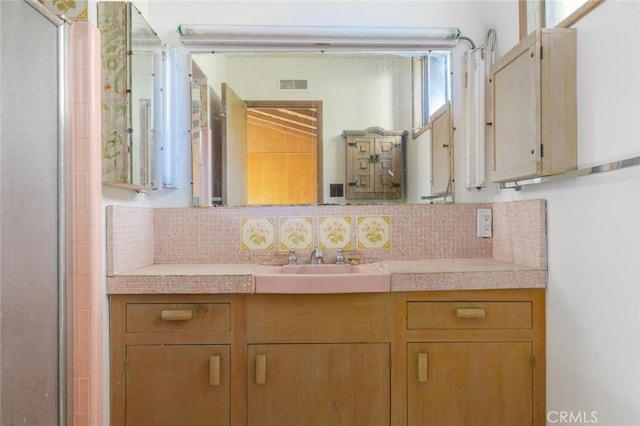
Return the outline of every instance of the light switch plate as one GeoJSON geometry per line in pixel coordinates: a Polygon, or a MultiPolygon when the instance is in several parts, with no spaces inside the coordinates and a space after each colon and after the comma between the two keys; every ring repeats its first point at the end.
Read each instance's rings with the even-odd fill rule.
{"type": "Polygon", "coordinates": [[[488,238],[492,237],[492,209],[477,209],[477,237],[488,238]]]}

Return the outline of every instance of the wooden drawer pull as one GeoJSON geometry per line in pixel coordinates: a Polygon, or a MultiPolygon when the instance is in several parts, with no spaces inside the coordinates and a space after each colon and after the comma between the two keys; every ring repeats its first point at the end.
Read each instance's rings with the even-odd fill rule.
{"type": "Polygon", "coordinates": [[[186,321],[192,319],[192,310],[163,310],[161,313],[161,319],[165,321],[186,321]]]}
{"type": "Polygon", "coordinates": [[[418,354],[418,382],[422,383],[426,383],[428,380],[428,353],[424,352],[418,354]]]}
{"type": "Polygon", "coordinates": [[[266,384],[266,354],[257,354],[256,357],[256,384],[263,385],[261,384],[266,384]]]}
{"type": "Polygon", "coordinates": [[[210,386],[218,386],[220,383],[220,355],[210,356],[210,361],[209,382],[210,386]]]}
{"type": "Polygon", "coordinates": [[[486,308],[456,308],[456,317],[464,319],[469,318],[473,319],[474,318],[486,318],[486,308]]]}

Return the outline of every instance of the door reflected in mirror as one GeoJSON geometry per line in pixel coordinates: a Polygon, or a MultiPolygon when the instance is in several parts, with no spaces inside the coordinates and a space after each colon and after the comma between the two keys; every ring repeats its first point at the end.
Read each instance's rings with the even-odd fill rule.
{"type": "MultiPolygon", "coordinates": [[[[343,131],[376,127],[413,134],[414,88],[412,73],[414,58],[424,56],[425,52],[400,52],[262,52],[192,53],[192,77],[197,74],[199,83],[207,86],[205,97],[198,100],[211,106],[207,110],[209,126],[204,132],[210,140],[199,140],[193,151],[199,165],[195,171],[194,204],[203,205],[220,204],[224,205],[345,203],[354,201],[345,198],[346,191],[329,191],[339,185],[346,186],[346,149],[343,131]],[[213,183],[202,185],[210,176],[213,183]]],[[[413,194],[430,195],[430,160],[428,156],[423,159],[407,162],[404,186],[413,194]]],[[[417,152],[419,144],[430,144],[430,132],[425,132],[408,141],[404,155],[410,156],[417,152]]],[[[417,195],[413,199],[405,192],[397,202],[420,200],[417,195]]],[[[420,96],[428,94],[428,87],[420,86],[420,96]]]]}

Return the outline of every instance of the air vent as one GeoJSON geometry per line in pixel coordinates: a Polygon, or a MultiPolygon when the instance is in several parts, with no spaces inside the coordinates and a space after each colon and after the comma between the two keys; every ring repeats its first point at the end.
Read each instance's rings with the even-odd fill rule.
{"type": "Polygon", "coordinates": [[[308,80],[304,79],[279,79],[279,90],[308,90],[308,80]]]}

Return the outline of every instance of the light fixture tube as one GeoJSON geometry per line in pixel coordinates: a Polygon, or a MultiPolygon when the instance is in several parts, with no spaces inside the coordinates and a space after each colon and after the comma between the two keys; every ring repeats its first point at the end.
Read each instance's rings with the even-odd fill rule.
{"type": "Polygon", "coordinates": [[[186,45],[206,47],[215,50],[281,50],[285,49],[298,50],[326,50],[371,49],[384,50],[434,48],[450,48],[456,45],[461,34],[460,30],[456,28],[402,27],[358,27],[324,26],[258,26],[182,24],[178,26],[179,40],[186,45]]]}

